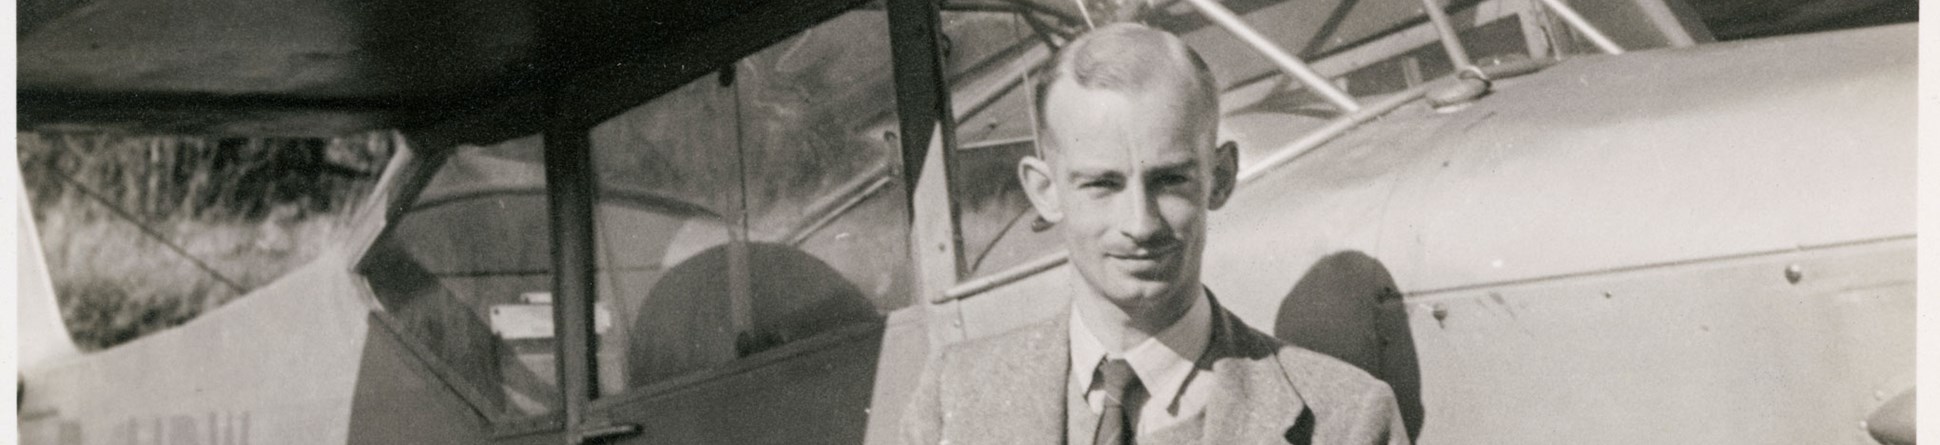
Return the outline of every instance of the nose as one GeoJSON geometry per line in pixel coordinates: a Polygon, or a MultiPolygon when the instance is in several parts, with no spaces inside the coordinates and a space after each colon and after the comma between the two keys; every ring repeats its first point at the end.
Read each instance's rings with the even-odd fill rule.
{"type": "Polygon", "coordinates": [[[1155,195],[1144,187],[1129,187],[1127,193],[1121,194],[1123,212],[1118,220],[1118,229],[1121,234],[1139,245],[1147,245],[1157,241],[1163,241],[1169,230],[1166,223],[1159,213],[1159,208],[1154,199],[1155,195]]]}

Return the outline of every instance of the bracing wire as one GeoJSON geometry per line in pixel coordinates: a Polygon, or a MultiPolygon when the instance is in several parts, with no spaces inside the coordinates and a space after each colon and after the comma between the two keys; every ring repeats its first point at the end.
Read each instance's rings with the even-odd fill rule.
{"type": "Polygon", "coordinates": [[[1097,26],[1093,21],[1091,14],[1084,0],[1072,0],[1077,6],[1080,12],[1080,14],[1089,30],[1095,30],[1097,26]]]}
{"type": "Polygon", "coordinates": [[[189,260],[192,264],[206,272],[220,282],[239,294],[246,292],[244,287],[170,240],[162,234],[143,224],[131,213],[114,204],[105,197],[56,168],[48,169],[56,178],[73,187],[84,195],[108,209],[111,213],[135,226],[140,232],[156,241],[171,251],[189,260]]]}

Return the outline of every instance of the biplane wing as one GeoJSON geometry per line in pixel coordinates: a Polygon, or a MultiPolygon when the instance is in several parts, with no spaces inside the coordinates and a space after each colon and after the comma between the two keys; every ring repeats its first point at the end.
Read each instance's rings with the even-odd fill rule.
{"type": "MultiPolygon", "coordinates": [[[[697,2],[525,2],[512,0],[388,2],[341,0],[206,0],[160,3],[131,0],[31,0],[19,4],[19,87],[22,128],[111,130],[190,134],[334,135],[363,130],[426,125],[463,112],[535,94],[575,72],[608,63],[652,63],[709,71],[734,59],[718,55],[748,50],[783,38],[785,26],[760,26],[828,16],[850,6],[874,7],[855,1],[780,3],[749,0],[697,2]]],[[[1907,3],[1888,0],[1838,0],[1763,2],[1697,0],[1686,3],[1574,1],[1578,8],[1610,30],[1617,41],[1638,48],[1710,40],[1705,23],[1718,23],[1736,36],[1904,18],[1907,3]]],[[[1422,20],[1419,2],[1338,0],[1307,2],[1236,0],[1225,3],[1254,20],[1277,24],[1264,29],[1297,55],[1314,58],[1422,20]]],[[[960,10],[1034,10],[1054,24],[1075,25],[1086,17],[1083,2],[1062,0],[950,0],[941,5],[960,10]]],[[[1155,13],[1157,23],[1182,32],[1210,25],[1180,2],[1170,1],[1155,13]]],[[[1230,82],[1262,74],[1266,63],[1253,56],[1213,63],[1230,82]]],[[[1450,6],[1459,9],[1481,2],[1457,0],[1450,6]]]]}

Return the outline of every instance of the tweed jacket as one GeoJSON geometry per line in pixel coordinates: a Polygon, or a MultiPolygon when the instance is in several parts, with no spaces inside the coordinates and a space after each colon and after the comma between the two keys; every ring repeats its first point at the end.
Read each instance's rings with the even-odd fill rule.
{"type": "MultiPolygon", "coordinates": [[[[1363,371],[1331,357],[1283,343],[1244,324],[1214,300],[1212,341],[1196,365],[1221,376],[1206,408],[1200,444],[1407,444],[1408,440],[1391,388],[1363,371]]],[[[902,419],[902,438],[906,444],[1052,444],[1065,442],[1069,349],[1068,312],[1042,322],[1002,334],[950,346],[928,365],[902,419]]]]}

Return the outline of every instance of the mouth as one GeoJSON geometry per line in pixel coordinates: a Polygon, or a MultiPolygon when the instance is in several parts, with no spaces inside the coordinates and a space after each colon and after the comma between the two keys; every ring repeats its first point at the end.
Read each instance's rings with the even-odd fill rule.
{"type": "Polygon", "coordinates": [[[1169,244],[1165,245],[1147,248],[1142,248],[1121,252],[1106,252],[1107,257],[1116,260],[1141,265],[1152,265],[1170,258],[1180,250],[1179,244],[1169,244]]]}

